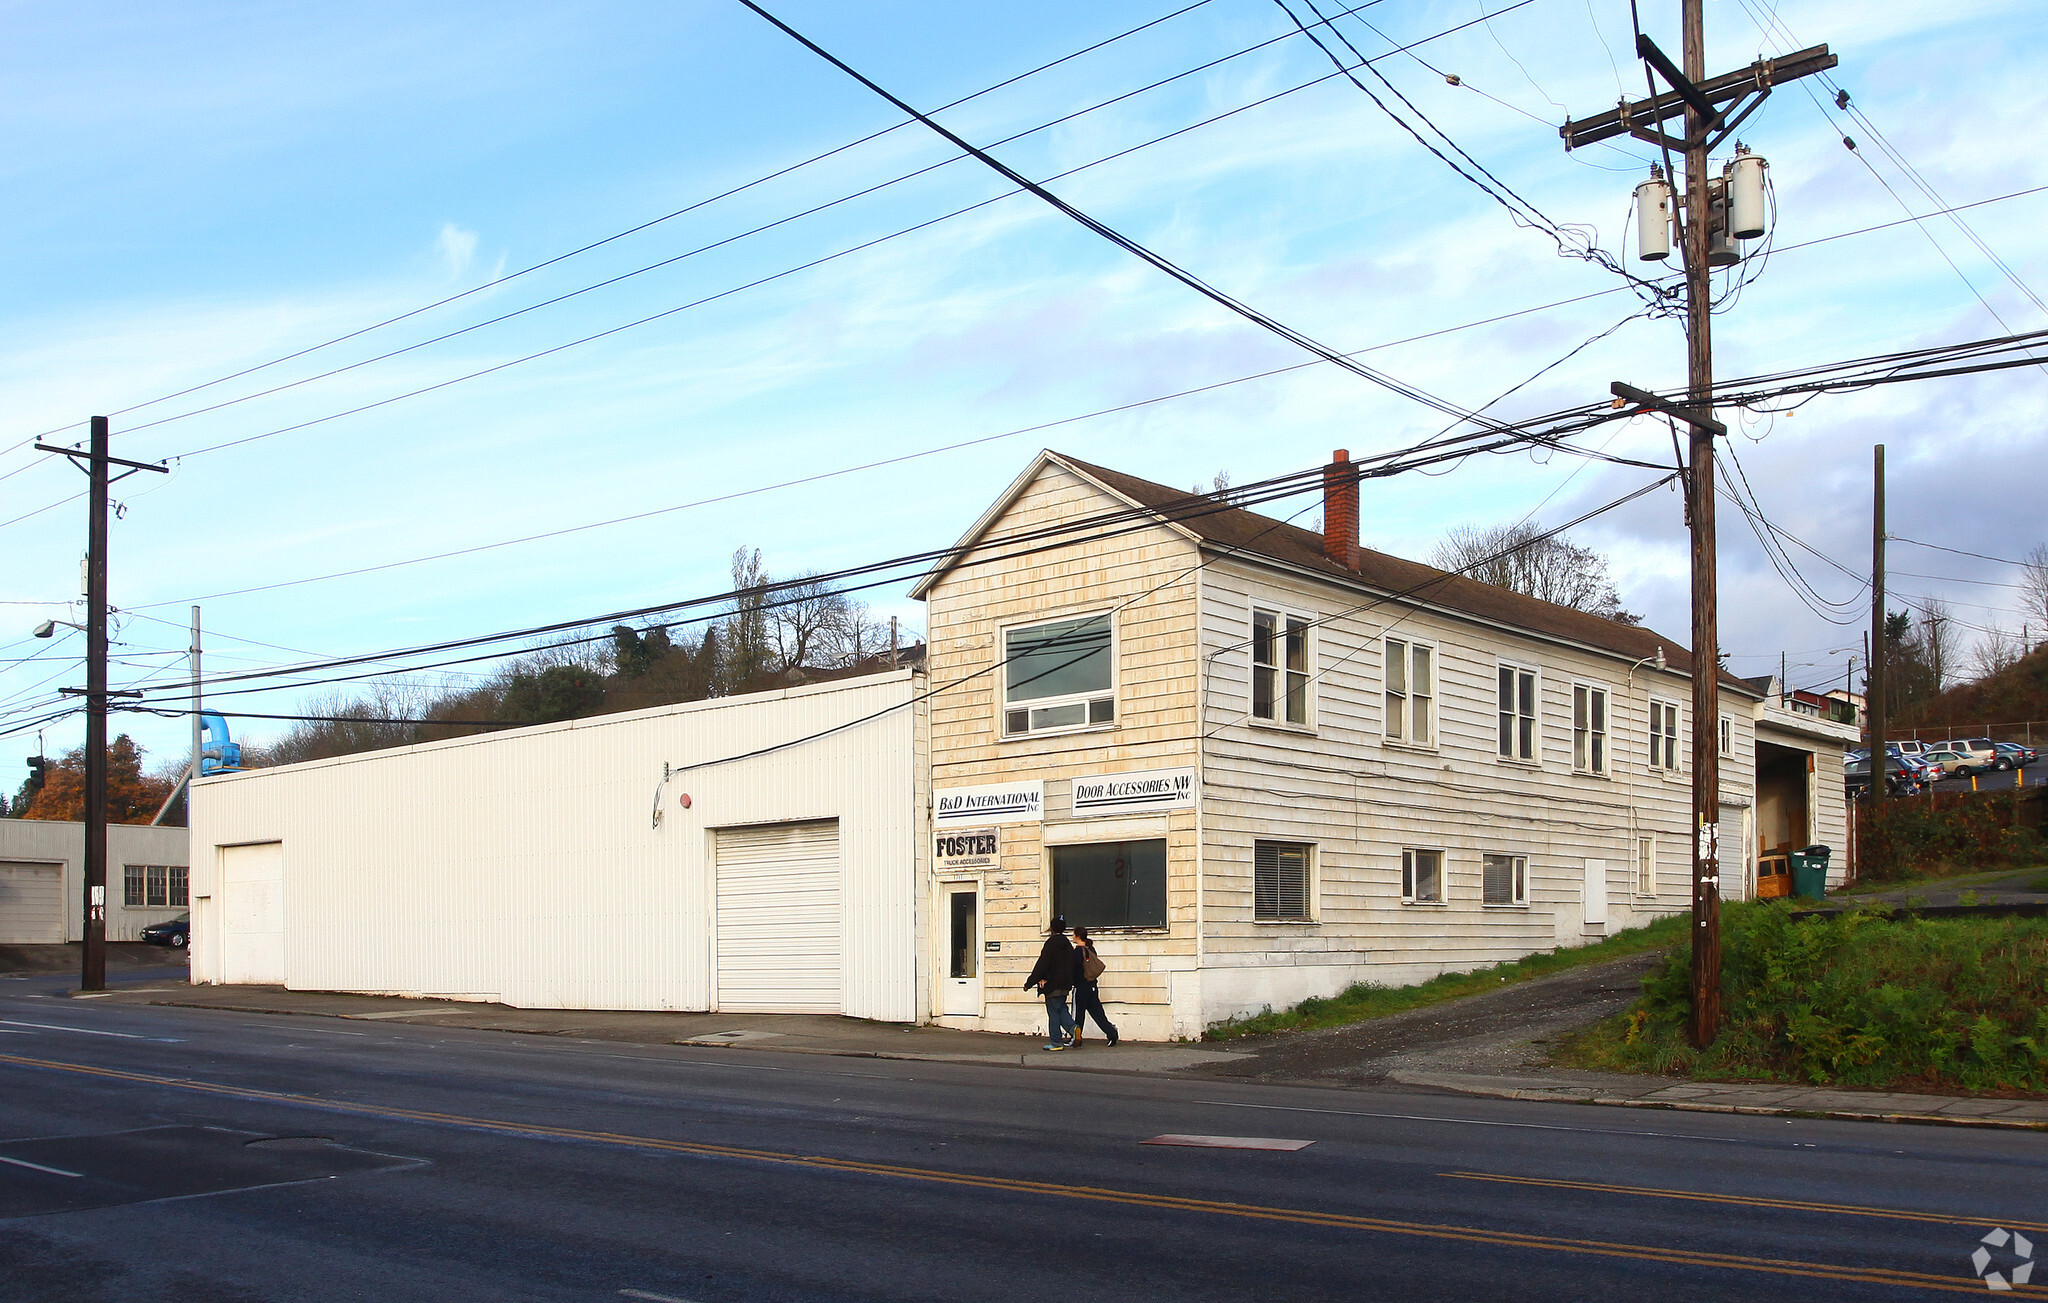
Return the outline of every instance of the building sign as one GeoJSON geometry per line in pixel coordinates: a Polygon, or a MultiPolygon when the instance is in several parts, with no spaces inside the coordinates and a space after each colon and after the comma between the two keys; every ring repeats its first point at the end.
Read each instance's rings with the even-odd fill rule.
{"type": "Polygon", "coordinates": [[[1075,817],[1138,814],[1195,806],[1196,796],[1195,771],[1191,768],[1141,771],[1079,777],[1073,780],[1072,812],[1075,817]]]}
{"type": "Polygon", "coordinates": [[[1043,808],[1043,782],[1038,780],[988,786],[935,789],[934,828],[941,829],[1041,821],[1043,808]]]}
{"type": "Polygon", "coordinates": [[[934,838],[934,866],[941,873],[994,868],[998,862],[1000,838],[999,827],[978,828],[938,831],[934,838]]]}

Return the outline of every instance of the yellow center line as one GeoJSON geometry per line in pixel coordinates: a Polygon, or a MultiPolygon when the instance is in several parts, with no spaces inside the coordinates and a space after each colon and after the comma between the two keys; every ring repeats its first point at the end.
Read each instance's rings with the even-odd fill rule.
{"type": "Polygon", "coordinates": [[[2048,1236],[2048,1224],[1865,1206],[1723,1194],[1475,1172],[1456,1171],[1438,1174],[1445,1177],[1517,1185],[1735,1205],[1747,1207],[1846,1215],[1975,1227],[1995,1224],[2011,1229],[2048,1236]]]}
{"type": "MultiPolygon", "coordinates": [[[[1985,1287],[1973,1278],[1893,1269],[1762,1258],[1672,1247],[1546,1236],[1455,1225],[1403,1221],[1332,1212],[1246,1204],[929,1169],[860,1160],[754,1149],[496,1119],[286,1093],[0,1053],[2,1063],[263,1102],[287,1104],[388,1119],[433,1123],[507,1134],[561,1138],[651,1150],[754,1161],[1002,1191],[1311,1226],[1638,1261],[1981,1295],[1985,1287]]],[[[2044,1291],[2022,1286],[2023,1295],[2044,1291]]]]}

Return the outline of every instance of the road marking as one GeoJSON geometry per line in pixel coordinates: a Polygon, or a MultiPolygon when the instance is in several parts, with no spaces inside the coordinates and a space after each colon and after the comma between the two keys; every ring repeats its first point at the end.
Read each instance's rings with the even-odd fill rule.
{"type": "Polygon", "coordinates": [[[72,1032],[83,1034],[130,1039],[155,1039],[143,1035],[56,1025],[43,1024],[0,1019],[0,1025],[72,1032]]]}
{"type": "Polygon", "coordinates": [[[2009,1227],[2048,1235],[2048,1224],[2006,1220],[1993,1217],[1969,1217],[1866,1206],[1689,1191],[1460,1171],[1439,1173],[1446,1177],[1517,1185],[1673,1199],[1792,1211],[1805,1211],[1976,1227],[1996,1221],[2009,1227]]]}
{"type": "Polygon", "coordinates": [[[652,1301],[652,1303],[690,1303],[690,1301],[677,1297],[634,1289],[622,1289],[617,1292],[623,1296],[633,1298],[652,1301]]]}
{"type": "Polygon", "coordinates": [[[54,1175],[73,1178],[80,1178],[83,1174],[76,1172],[46,1166],[0,1155],[0,1163],[5,1163],[54,1175]]]}
{"type": "Polygon", "coordinates": [[[1978,1281],[1899,1269],[1764,1258],[1663,1246],[1544,1236],[1466,1226],[1393,1220],[1317,1210],[1241,1204],[1146,1192],[1043,1182],[812,1155],[596,1131],[326,1099],[0,1053],[1,1063],[263,1102],[309,1107],[331,1112],[452,1126],[503,1134],[551,1138],[873,1176],[1138,1207],[1504,1247],[1805,1278],[1888,1285],[1982,1296],[1978,1281]]]}
{"type": "Polygon", "coordinates": [[[1315,1141],[1271,1138],[1174,1134],[1164,1134],[1139,1143],[1153,1145],[1241,1150],[1296,1151],[1310,1146],[1315,1141]]]}
{"type": "Polygon", "coordinates": [[[1293,1112],[1386,1120],[1407,1120],[1450,1124],[1650,1138],[1667,1138],[1710,1143],[1753,1144],[1747,1139],[1648,1131],[1458,1118],[1432,1115],[1416,1115],[1243,1103],[1229,1101],[1197,1100],[1191,1103],[1210,1106],[1293,1112]]]}

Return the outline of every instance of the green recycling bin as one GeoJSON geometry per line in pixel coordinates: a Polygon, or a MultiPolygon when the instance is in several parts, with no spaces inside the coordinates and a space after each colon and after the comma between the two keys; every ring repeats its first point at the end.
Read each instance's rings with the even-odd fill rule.
{"type": "Polygon", "coordinates": [[[1818,901],[1825,896],[1831,848],[1824,845],[1812,845],[1789,855],[1793,895],[1818,901]]]}

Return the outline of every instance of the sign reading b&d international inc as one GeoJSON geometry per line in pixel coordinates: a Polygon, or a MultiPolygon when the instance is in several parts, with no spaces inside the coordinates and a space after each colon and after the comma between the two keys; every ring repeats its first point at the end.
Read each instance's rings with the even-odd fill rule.
{"type": "Polygon", "coordinates": [[[935,829],[1041,821],[1043,811],[1043,781],[1033,780],[978,787],[941,788],[934,790],[933,824],[935,829]]]}
{"type": "Polygon", "coordinates": [[[1076,817],[1147,813],[1194,806],[1196,794],[1195,771],[1191,768],[1137,771],[1076,777],[1072,787],[1072,812],[1076,817]]]}

